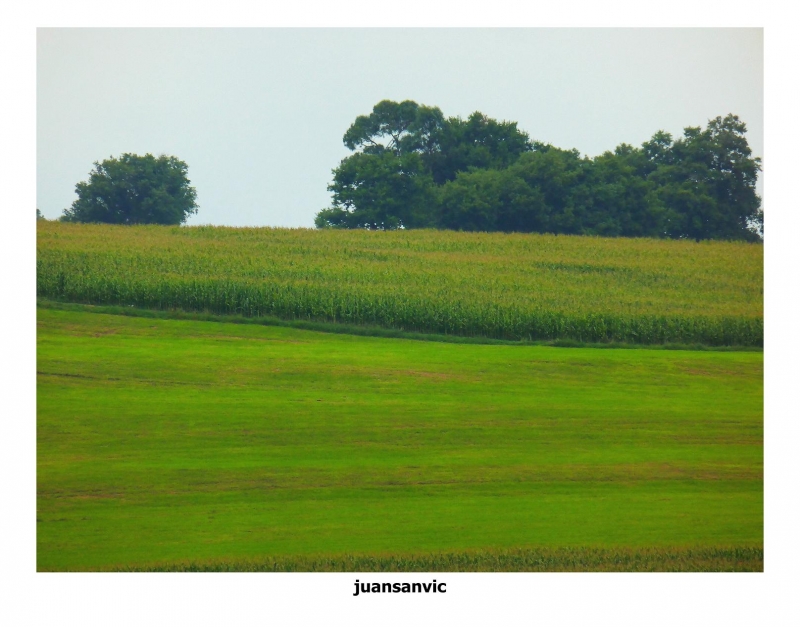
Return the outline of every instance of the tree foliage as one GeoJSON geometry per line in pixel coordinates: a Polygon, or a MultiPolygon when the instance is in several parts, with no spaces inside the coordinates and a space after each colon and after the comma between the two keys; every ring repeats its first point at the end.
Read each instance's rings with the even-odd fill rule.
{"type": "Polygon", "coordinates": [[[196,192],[187,177],[188,167],[186,163],[173,156],[162,155],[156,158],[150,153],[143,156],[126,153],[117,158],[111,157],[101,162],[95,162],[88,181],[80,182],[76,185],[77,198],[69,208],[64,210],[61,220],[69,222],[95,222],[119,224],[180,224],[197,211],[196,192]]]}
{"type": "Polygon", "coordinates": [[[438,107],[429,107],[410,101],[396,102],[385,100],[375,106],[371,114],[359,116],[344,135],[343,142],[354,154],[345,158],[333,172],[334,178],[328,189],[333,195],[333,206],[320,212],[314,222],[320,227],[391,229],[398,228],[417,228],[438,226],[437,205],[437,191],[442,184],[455,178],[457,173],[472,168],[500,168],[508,166],[523,152],[531,148],[526,134],[517,131],[515,123],[496,122],[477,112],[465,121],[458,118],[446,119],[438,107]]]}
{"type": "Polygon", "coordinates": [[[385,229],[431,227],[471,231],[507,231],[704,239],[711,238],[758,240],[763,229],[762,203],[755,190],[761,160],[752,157],[745,135],[747,126],[733,114],[710,120],[706,128],[688,127],[677,141],[661,130],[639,148],[625,144],[592,159],[581,156],[577,150],[564,150],[532,140],[512,122],[494,120],[477,111],[466,119],[445,117],[438,108],[404,102],[381,101],[369,115],[359,116],[344,135],[344,144],[353,152],[333,171],[332,206],[317,214],[317,227],[385,229]]]}
{"type": "Polygon", "coordinates": [[[436,183],[440,185],[455,179],[458,173],[476,169],[502,169],[512,164],[524,153],[530,151],[533,147],[526,133],[519,131],[515,122],[496,121],[479,112],[473,112],[466,121],[456,117],[448,119],[438,132],[436,150],[429,153],[427,162],[436,183]]]}
{"type": "Polygon", "coordinates": [[[669,226],[667,235],[673,237],[738,239],[755,229],[760,233],[763,229],[763,214],[760,200],[755,189],[761,159],[753,158],[745,136],[746,126],[737,116],[728,115],[710,120],[705,130],[698,127],[689,127],[684,130],[684,137],[674,142],[665,153],[659,165],[651,175],[659,189],[658,194],[662,202],[679,213],[678,219],[669,226]]]}
{"type": "Polygon", "coordinates": [[[333,183],[328,187],[333,194],[335,209],[326,210],[318,216],[317,225],[324,219],[331,226],[351,228],[394,229],[402,225],[418,227],[431,226],[429,208],[433,203],[431,175],[424,170],[420,155],[414,152],[399,154],[389,151],[373,153],[358,152],[342,162],[333,183]]]}

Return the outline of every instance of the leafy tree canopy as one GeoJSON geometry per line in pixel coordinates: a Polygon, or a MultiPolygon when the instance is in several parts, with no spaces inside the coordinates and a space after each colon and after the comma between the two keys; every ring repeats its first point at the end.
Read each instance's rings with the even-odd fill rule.
{"type": "Polygon", "coordinates": [[[760,159],[753,157],[745,136],[746,126],[737,116],[729,114],[709,121],[705,131],[698,127],[686,127],[684,136],[666,149],[657,169],[650,175],[659,188],[658,195],[661,201],[681,214],[680,219],[671,225],[666,234],[671,237],[741,239],[753,239],[752,234],[763,232],[763,215],[761,201],[755,190],[758,173],[761,169],[760,159]]]}
{"type": "Polygon", "coordinates": [[[761,160],[752,157],[745,135],[747,126],[733,114],[710,120],[706,128],[687,127],[679,140],[661,130],[639,148],[624,143],[590,160],[575,150],[564,150],[532,140],[512,122],[496,121],[477,111],[466,119],[445,117],[439,109],[410,101],[396,102],[386,100],[377,104],[369,115],[358,116],[344,136],[344,144],[354,152],[333,169],[332,206],[317,214],[317,227],[382,229],[431,227],[464,230],[568,233],[621,236],[760,240],[763,229],[762,203],[755,190],[761,160]]]}
{"type": "Polygon", "coordinates": [[[395,229],[402,226],[415,227],[435,226],[429,209],[434,203],[432,178],[423,165],[421,157],[418,153],[398,154],[390,151],[382,152],[359,152],[343,160],[329,189],[333,193],[334,207],[323,211],[317,216],[316,223],[318,227],[366,228],[371,229],[395,229]]]}
{"type": "Polygon", "coordinates": [[[438,187],[462,172],[476,168],[502,168],[513,162],[520,154],[532,148],[527,135],[517,130],[515,123],[497,122],[478,112],[473,113],[468,120],[445,118],[439,108],[420,105],[412,101],[396,102],[385,100],[377,104],[369,115],[358,116],[344,135],[343,142],[354,154],[344,159],[333,172],[333,180],[328,189],[333,193],[333,206],[319,213],[314,223],[320,228],[418,228],[439,226],[436,212],[438,187]]]}
{"type": "Polygon", "coordinates": [[[381,154],[387,151],[397,156],[416,152],[433,152],[437,150],[436,144],[445,121],[441,111],[436,107],[421,106],[412,101],[396,102],[385,100],[377,104],[369,116],[359,115],[345,134],[343,140],[345,145],[352,151],[360,149],[367,154],[381,154]]]}
{"type": "Polygon", "coordinates": [[[186,163],[173,156],[162,155],[156,158],[150,153],[143,156],[126,153],[117,158],[111,157],[101,162],[95,162],[88,181],[80,182],[76,185],[77,200],[69,208],[64,210],[61,220],[72,222],[98,222],[118,224],[181,224],[191,215],[197,212],[196,193],[187,177],[188,167],[186,163]]]}

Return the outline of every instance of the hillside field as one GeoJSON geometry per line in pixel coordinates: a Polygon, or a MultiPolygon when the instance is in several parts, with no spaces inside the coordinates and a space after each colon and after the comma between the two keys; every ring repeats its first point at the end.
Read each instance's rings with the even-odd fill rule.
{"type": "Polygon", "coordinates": [[[405,331],[530,341],[552,340],[757,347],[763,346],[763,248],[760,244],[493,233],[464,233],[440,231],[401,231],[387,232],[252,228],[85,225],[39,221],[37,244],[37,293],[40,298],[70,302],[232,315],[368,325],[405,331]]]}
{"type": "MultiPolygon", "coordinates": [[[[462,344],[324,333],[276,326],[110,315],[86,307],[37,309],[37,570],[763,570],[763,354],[759,351],[699,351],[462,344]]],[[[428,279],[433,312],[447,303],[446,294],[502,296],[509,312],[544,303],[554,312],[611,312],[622,319],[665,314],[676,320],[761,320],[761,248],[735,244],[590,240],[597,252],[573,238],[453,237],[448,249],[436,234],[344,234],[218,229],[133,229],[46,224],[39,227],[39,294],[76,300],[174,307],[182,286],[227,285],[236,304],[245,287],[272,277],[291,294],[348,294],[356,301],[399,292],[428,279]],[[342,261],[329,269],[319,249],[336,244],[342,261]],[[400,255],[408,264],[399,268],[386,260],[400,255]]],[[[197,309],[214,309],[216,296],[194,302],[197,309]]]]}

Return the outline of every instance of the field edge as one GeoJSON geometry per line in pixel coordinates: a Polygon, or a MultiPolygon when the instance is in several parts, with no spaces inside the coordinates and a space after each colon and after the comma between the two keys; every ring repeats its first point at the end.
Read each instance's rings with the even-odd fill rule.
{"type": "Polygon", "coordinates": [[[104,568],[99,570],[117,572],[763,572],[763,546],[736,546],[718,547],[695,546],[689,547],[602,548],[586,547],[540,548],[387,555],[359,554],[273,557],[269,558],[190,561],[104,568]]]}
{"type": "Polygon", "coordinates": [[[763,346],[743,345],[720,345],[672,343],[656,344],[637,344],[617,341],[599,342],[585,342],[569,339],[529,340],[511,340],[477,336],[448,335],[407,331],[386,327],[300,319],[286,319],[273,316],[252,317],[233,314],[219,314],[189,311],[181,309],[162,310],[128,306],[79,303],[37,297],[37,308],[167,320],[182,320],[285,327],[325,333],[422,341],[464,344],[528,346],[543,346],[567,348],[630,349],[734,352],[763,352],[763,346]]]}

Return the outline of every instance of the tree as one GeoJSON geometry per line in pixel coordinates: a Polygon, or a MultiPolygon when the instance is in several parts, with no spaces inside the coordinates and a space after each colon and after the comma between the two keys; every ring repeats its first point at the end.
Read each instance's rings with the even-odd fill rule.
{"type": "Polygon", "coordinates": [[[532,150],[533,146],[527,134],[518,130],[516,122],[497,121],[477,111],[466,120],[456,117],[449,118],[435,132],[435,143],[438,149],[426,155],[426,161],[436,184],[441,185],[456,178],[456,174],[474,169],[502,169],[511,165],[523,154],[532,150]]]}
{"type": "MultiPolygon", "coordinates": [[[[709,120],[705,131],[698,127],[684,128],[684,137],[676,141],[670,147],[665,140],[656,160],[657,168],[648,176],[658,184],[658,196],[665,206],[680,217],[671,223],[667,236],[701,240],[709,238],[759,240],[763,225],[761,201],[755,190],[758,173],[761,169],[761,160],[753,157],[745,136],[747,126],[734,114],[709,120]]],[[[645,150],[657,140],[655,136],[653,141],[645,145],[645,150]]]]}
{"type": "Polygon", "coordinates": [[[586,178],[574,195],[574,203],[582,205],[581,214],[583,218],[582,233],[592,235],[638,237],[661,237],[665,235],[667,211],[654,195],[656,184],[646,176],[651,168],[646,150],[621,143],[613,152],[608,151],[586,163],[586,178]]]}
{"type": "Polygon", "coordinates": [[[97,222],[119,224],[181,224],[191,215],[197,212],[196,193],[187,177],[188,165],[174,156],[161,155],[157,158],[149,153],[143,156],[126,153],[117,158],[111,157],[101,162],[95,162],[88,181],[78,183],[75,188],[78,198],[63,214],[61,220],[71,222],[97,222]]]}
{"type": "Polygon", "coordinates": [[[440,197],[440,227],[469,231],[533,232],[547,230],[549,225],[549,209],[546,204],[544,195],[538,187],[530,185],[518,172],[510,168],[505,170],[487,169],[478,169],[468,172],[459,172],[454,180],[442,185],[440,197]]]}
{"type": "Polygon", "coordinates": [[[333,172],[333,180],[328,188],[333,194],[333,206],[320,212],[314,221],[317,227],[388,229],[429,227],[438,225],[436,198],[438,186],[455,179],[457,174],[475,168],[503,168],[511,164],[524,152],[531,148],[527,135],[517,130],[516,123],[496,121],[476,111],[465,121],[460,118],[445,118],[439,108],[421,105],[409,100],[398,102],[384,100],[377,104],[369,115],[359,115],[343,137],[343,142],[354,154],[345,158],[333,172]]]}
{"type": "Polygon", "coordinates": [[[438,148],[436,141],[444,120],[442,113],[437,107],[428,107],[409,100],[400,103],[384,100],[375,105],[371,114],[358,116],[343,137],[344,144],[352,151],[361,150],[367,154],[378,154],[390,152],[398,156],[415,152],[435,152],[438,148]]]}
{"type": "Polygon", "coordinates": [[[434,204],[432,194],[432,178],[425,170],[420,155],[413,153],[399,155],[392,151],[373,153],[360,152],[344,159],[337,170],[333,183],[328,188],[333,194],[333,207],[321,211],[314,222],[318,228],[365,228],[373,230],[391,230],[399,228],[420,228],[434,225],[430,211],[434,204]]]}
{"type": "Polygon", "coordinates": [[[434,225],[432,190],[433,181],[422,156],[438,150],[436,137],[444,119],[439,109],[420,105],[412,101],[396,102],[385,100],[375,105],[371,114],[358,116],[343,137],[343,142],[354,154],[345,158],[333,172],[334,178],[328,189],[332,194],[333,206],[320,212],[314,220],[317,228],[361,228],[387,230],[402,228],[418,228],[434,225]]]}

